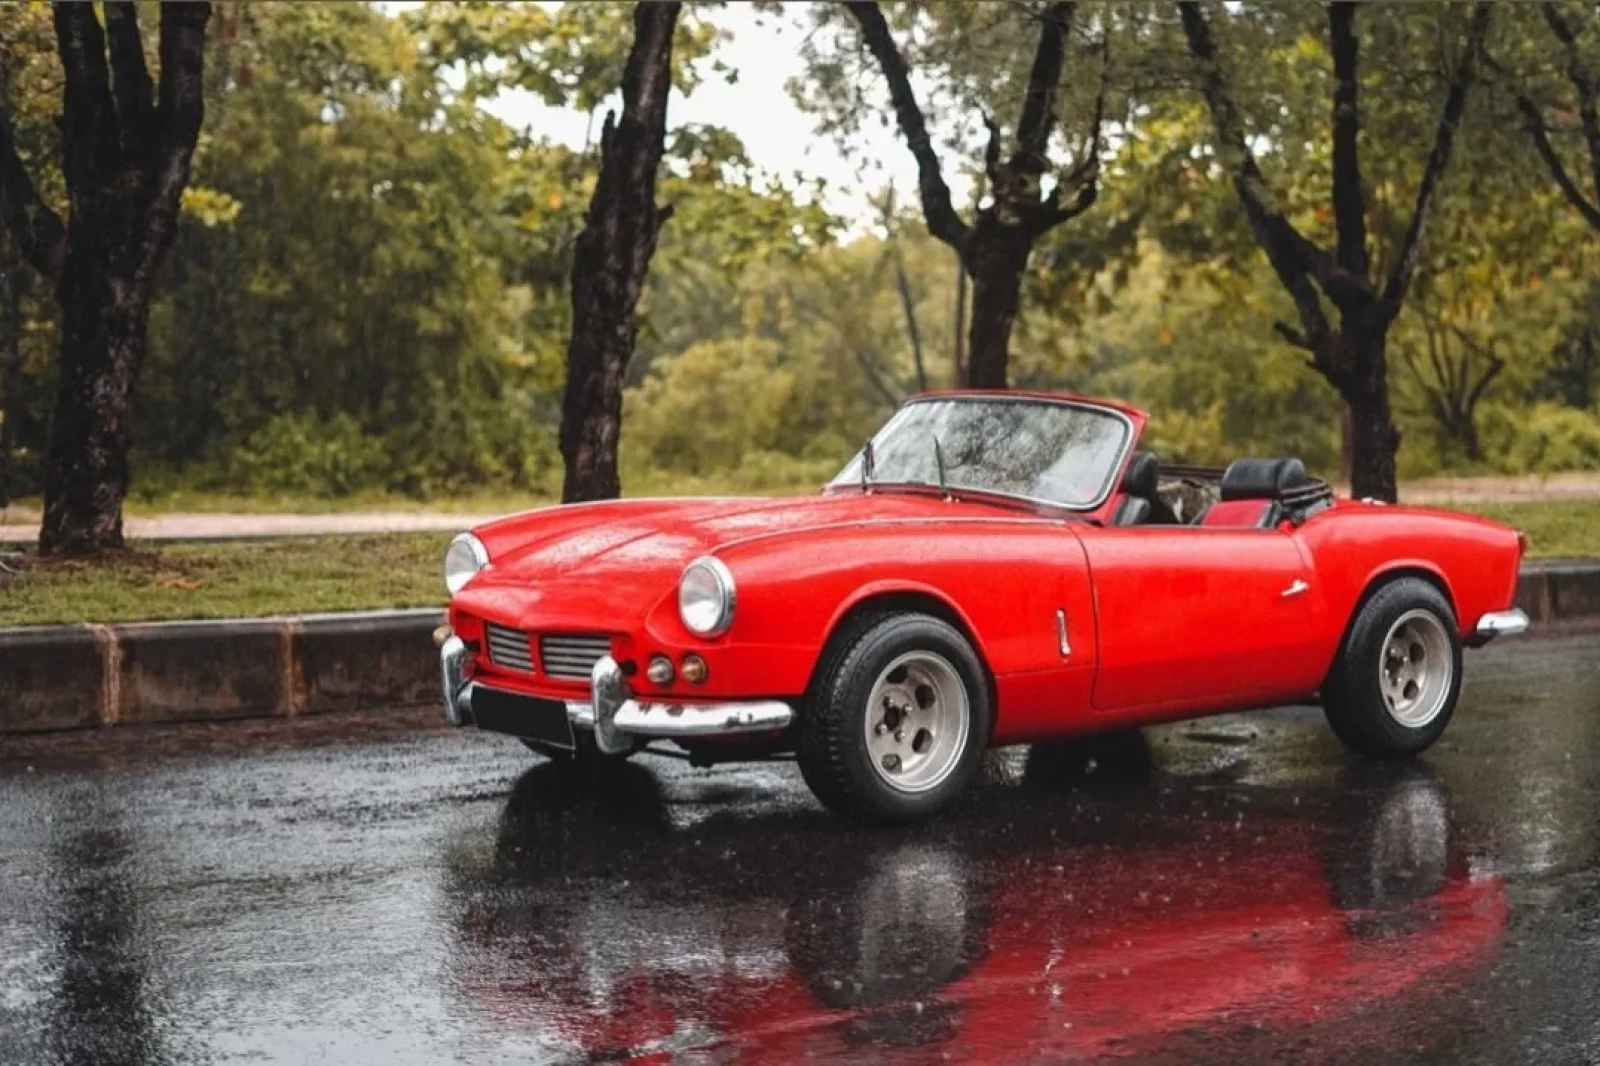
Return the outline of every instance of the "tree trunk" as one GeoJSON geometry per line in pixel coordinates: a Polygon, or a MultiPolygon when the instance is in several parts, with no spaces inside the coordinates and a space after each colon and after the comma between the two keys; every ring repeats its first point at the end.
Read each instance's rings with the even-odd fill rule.
{"type": "Polygon", "coordinates": [[[623,77],[621,119],[609,113],[601,134],[600,171],[583,230],[576,241],[572,280],[573,327],[567,355],[567,379],[563,398],[560,443],[565,468],[563,502],[616,498],[620,493],[618,458],[624,379],[635,347],[637,303],[660,228],[672,212],[655,204],[656,175],[663,151],[673,35],[681,4],[675,2],[639,2],[634,9],[635,35],[623,77]]]}
{"type": "Polygon", "coordinates": [[[967,327],[967,300],[968,278],[964,264],[957,255],[956,268],[957,277],[954,316],[953,345],[953,362],[951,384],[952,388],[959,388],[965,380],[966,368],[964,345],[967,327]]]}
{"type": "Polygon", "coordinates": [[[1371,498],[1393,503],[1398,501],[1396,458],[1401,436],[1393,421],[1390,403],[1385,360],[1386,332],[1381,330],[1365,335],[1347,333],[1345,343],[1352,347],[1346,354],[1347,365],[1357,368],[1339,387],[1350,413],[1351,441],[1351,494],[1355,499],[1371,498]]]}
{"type": "Polygon", "coordinates": [[[972,310],[969,336],[967,385],[972,388],[1005,389],[1008,385],[1009,341],[1019,309],[1021,286],[1032,242],[1024,235],[1011,233],[1009,229],[986,229],[981,222],[974,232],[967,258],[967,266],[972,278],[972,310]]]}
{"type": "Polygon", "coordinates": [[[0,344],[0,508],[10,507],[13,490],[12,466],[20,382],[21,291],[24,275],[19,268],[9,265],[0,274],[0,314],[3,318],[3,340],[0,344]]]}
{"type": "Polygon", "coordinates": [[[62,315],[62,362],[45,476],[45,513],[39,541],[40,553],[94,553],[123,546],[121,507],[127,488],[133,393],[146,347],[149,309],[155,274],[171,243],[203,116],[202,71],[209,3],[165,4],[160,7],[160,87],[150,79],[136,4],[56,4],[52,13],[62,71],[62,168],[71,212],[65,222],[40,198],[20,158],[6,116],[0,113],[0,213],[26,259],[53,284],[62,315]]]}
{"type": "Polygon", "coordinates": [[[70,255],[58,294],[62,315],[61,367],[45,479],[46,506],[40,536],[41,553],[86,554],[123,547],[122,507],[129,481],[128,455],[132,442],[132,397],[146,351],[149,297],[134,280],[111,275],[95,255],[70,255]]]}

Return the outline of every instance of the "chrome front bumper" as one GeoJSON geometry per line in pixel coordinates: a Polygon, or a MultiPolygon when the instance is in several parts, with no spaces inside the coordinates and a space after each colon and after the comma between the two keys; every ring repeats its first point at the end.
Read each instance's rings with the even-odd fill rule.
{"type": "MultiPolygon", "coordinates": [[[[785,729],[794,721],[794,710],[784,701],[766,700],[696,704],[641,701],[630,697],[620,668],[608,655],[599,660],[592,671],[592,701],[566,701],[567,715],[574,729],[593,733],[598,748],[604,752],[619,752],[631,748],[635,740],[715,737],[785,729]]],[[[452,635],[443,642],[440,651],[442,681],[446,719],[453,726],[462,727],[473,724],[471,701],[475,683],[463,679],[463,668],[469,653],[463,641],[452,635]]]]}
{"type": "Polygon", "coordinates": [[[1530,621],[1526,613],[1517,607],[1508,610],[1491,612],[1482,616],[1475,627],[1475,634],[1479,642],[1485,642],[1497,636],[1519,634],[1527,631],[1530,625],[1530,621]]]}

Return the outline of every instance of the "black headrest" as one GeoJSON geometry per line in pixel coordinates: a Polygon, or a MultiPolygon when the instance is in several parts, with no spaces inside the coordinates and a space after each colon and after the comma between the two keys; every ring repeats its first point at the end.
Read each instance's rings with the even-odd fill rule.
{"type": "Polygon", "coordinates": [[[1221,499],[1225,501],[1253,499],[1278,499],[1288,490],[1304,485],[1309,481],[1303,462],[1297,458],[1269,459],[1241,458],[1230,463],[1223,475],[1220,486],[1221,499]]]}
{"type": "Polygon", "coordinates": [[[1156,498],[1159,485],[1160,469],[1159,463],[1155,455],[1148,451],[1141,450],[1135,452],[1131,458],[1122,482],[1122,491],[1130,495],[1151,500],[1156,498]]]}

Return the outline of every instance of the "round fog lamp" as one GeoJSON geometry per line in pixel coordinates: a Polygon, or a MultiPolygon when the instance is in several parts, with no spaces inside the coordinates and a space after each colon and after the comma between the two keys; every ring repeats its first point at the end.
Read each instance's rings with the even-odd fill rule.
{"type": "Polygon", "coordinates": [[[674,668],[670,660],[664,656],[656,655],[650,660],[646,672],[647,679],[654,684],[661,686],[669,685],[674,680],[674,668]]]}
{"type": "Polygon", "coordinates": [[[686,681],[695,684],[703,683],[708,675],[708,668],[704,659],[696,654],[689,654],[682,659],[681,674],[686,681]]]}

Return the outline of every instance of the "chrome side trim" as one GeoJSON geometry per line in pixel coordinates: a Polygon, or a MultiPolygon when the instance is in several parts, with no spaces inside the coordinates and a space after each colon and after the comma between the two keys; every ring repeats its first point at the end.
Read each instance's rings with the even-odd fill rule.
{"type": "Polygon", "coordinates": [[[449,725],[461,727],[471,724],[471,683],[462,681],[463,666],[468,655],[465,643],[457,636],[451,635],[442,642],[440,649],[441,677],[446,718],[449,725]]]}
{"type": "Polygon", "coordinates": [[[1526,632],[1531,624],[1526,613],[1518,607],[1506,610],[1487,613],[1480,618],[1475,628],[1476,635],[1484,640],[1503,635],[1513,635],[1526,632]]]}
{"type": "Polygon", "coordinates": [[[1071,654],[1071,649],[1068,638],[1067,621],[1064,609],[1058,609],[1056,613],[1056,621],[1059,649],[1062,658],[1068,658],[1071,654]]]}

